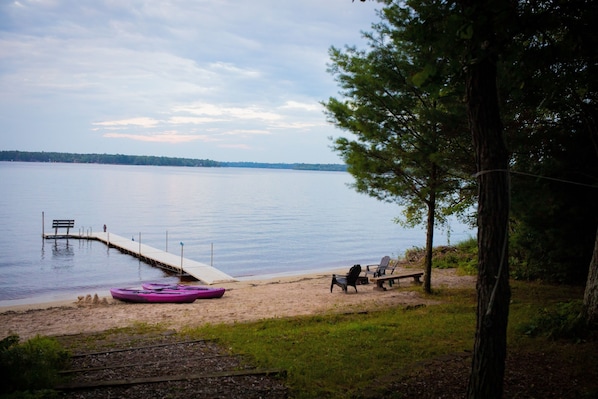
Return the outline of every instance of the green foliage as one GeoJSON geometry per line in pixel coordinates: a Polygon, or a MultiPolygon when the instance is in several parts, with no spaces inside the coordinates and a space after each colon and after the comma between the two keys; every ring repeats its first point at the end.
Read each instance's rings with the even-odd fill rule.
{"type": "Polygon", "coordinates": [[[538,310],[536,315],[527,323],[523,324],[519,327],[520,332],[533,337],[541,336],[545,336],[551,339],[562,339],[579,340],[585,338],[589,331],[585,322],[581,316],[580,318],[583,304],[581,300],[573,300],[575,301],[561,302],[549,307],[544,307],[538,310]]]}
{"type": "Polygon", "coordinates": [[[23,343],[19,343],[19,337],[12,335],[0,341],[0,374],[3,380],[0,390],[0,394],[13,398],[21,397],[26,398],[32,398],[49,395],[45,390],[53,387],[59,380],[58,371],[64,367],[69,357],[68,353],[55,340],[44,337],[35,337],[23,343]]]}
{"type": "MultiPolygon", "coordinates": [[[[512,266],[513,276],[517,278],[533,279],[540,278],[548,281],[572,283],[583,282],[587,276],[587,270],[593,250],[598,210],[596,206],[596,189],[568,184],[563,181],[592,182],[586,178],[582,179],[579,175],[588,173],[588,177],[598,173],[594,156],[588,153],[589,141],[578,140],[579,145],[570,145],[571,151],[558,150],[560,159],[558,165],[550,166],[548,162],[534,166],[519,166],[535,174],[562,178],[563,182],[559,182],[520,176],[513,176],[511,252],[516,261],[512,266]]],[[[549,154],[555,162],[555,155],[549,154]]],[[[556,145],[566,145],[562,142],[556,145]]]]}
{"type": "Polygon", "coordinates": [[[475,274],[477,271],[477,254],[478,256],[477,239],[472,238],[456,245],[453,250],[447,251],[443,254],[439,252],[433,259],[433,266],[440,269],[457,268],[464,274],[475,274]]]}
{"type": "Polygon", "coordinates": [[[456,20],[444,19],[447,5],[405,4],[389,2],[381,14],[381,21],[373,26],[374,32],[366,34],[369,49],[362,51],[350,46],[344,49],[330,48],[331,64],[329,70],[338,81],[343,99],[330,98],[325,104],[329,120],[338,127],[352,134],[353,138],[341,137],[335,139],[333,149],[342,156],[355,180],[354,189],[383,201],[397,203],[405,207],[401,221],[409,227],[426,222],[431,229],[429,215],[433,215],[435,222],[444,223],[448,215],[462,213],[472,202],[474,196],[471,186],[472,180],[460,176],[470,176],[474,168],[464,104],[461,100],[463,85],[454,79],[461,67],[450,62],[450,54],[432,43],[450,41],[445,32],[456,20]]]}
{"type": "MultiPolygon", "coordinates": [[[[512,276],[523,279],[541,279],[554,282],[576,283],[585,281],[598,221],[597,192],[598,182],[598,153],[596,149],[598,111],[598,53],[592,50],[598,46],[598,37],[592,28],[598,16],[598,2],[586,0],[567,2],[546,0],[535,2],[472,2],[464,9],[454,2],[390,1],[382,11],[382,20],[373,26],[374,33],[365,36],[370,40],[368,51],[333,49],[331,72],[336,76],[346,101],[331,99],[327,105],[330,117],[339,127],[355,134],[357,140],[337,139],[335,149],[346,157],[358,191],[406,206],[401,220],[410,227],[424,222],[428,205],[425,195],[432,193],[431,180],[417,180],[432,175],[430,167],[422,173],[416,173],[423,164],[447,164],[446,154],[459,154],[446,145],[447,151],[426,151],[433,147],[410,139],[410,133],[416,133],[434,143],[433,131],[425,129],[437,125],[444,129],[451,125],[451,117],[460,118],[456,100],[466,92],[461,84],[463,66],[479,61],[484,55],[485,43],[473,43],[476,38],[488,39],[479,32],[491,32],[495,42],[489,44],[501,53],[488,55],[496,58],[502,117],[506,141],[510,150],[511,202],[510,263],[512,276]],[[425,106],[431,99],[438,100],[437,107],[425,106]],[[401,185],[400,177],[409,176],[407,184],[401,185]],[[463,52],[463,43],[471,50],[463,52]],[[409,191],[417,187],[415,196],[409,191]]],[[[466,175],[467,168],[454,166],[452,173],[466,175]]],[[[472,200],[475,194],[459,188],[460,195],[472,200]]],[[[449,201],[438,206],[449,209],[462,201],[449,201]]],[[[455,157],[454,165],[468,165],[464,158],[455,157]]],[[[445,134],[441,139],[453,138],[458,128],[445,134]]]]}
{"type": "Polygon", "coordinates": [[[598,191],[598,152],[596,148],[598,96],[598,54],[590,49],[598,47],[598,37],[592,28],[598,16],[598,2],[582,0],[563,2],[544,1],[534,2],[519,2],[518,23],[512,27],[514,37],[501,65],[502,98],[506,99],[503,106],[506,136],[512,150],[511,175],[512,198],[511,215],[512,219],[511,248],[513,253],[512,276],[525,279],[541,279],[557,282],[581,282],[585,280],[594,242],[598,217],[597,197],[598,191]]]}
{"type": "Polygon", "coordinates": [[[212,167],[221,166],[218,162],[210,160],[151,156],[142,156],[118,154],[86,154],[70,153],[48,152],[0,151],[0,161],[37,162],[87,163],[126,165],[150,165],[165,166],[212,167]]]}
{"type": "Polygon", "coordinates": [[[0,394],[0,399],[58,399],[62,397],[57,391],[49,389],[42,389],[38,390],[30,391],[31,390],[23,391],[18,391],[7,394],[0,394]]]}
{"type": "Polygon", "coordinates": [[[429,307],[393,307],[378,311],[323,315],[288,319],[274,319],[248,324],[238,324],[233,327],[222,325],[205,326],[185,333],[206,338],[218,339],[237,353],[250,355],[260,366],[286,369],[294,398],[352,397],[360,391],[373,393],[379,388],[376,383],[381,374],[407,373],[417,361],[469,349],[472,344],[472,334],[475,324],[473,291],[445,291],[434,299],[446,300],[451,304],[429,307]]]}
{"type": "MultiPolygon", "coordinates": [[[[478,254],[477,241],[474,237],[452,246],[438,246],[433,248],[432,255],[432,264],[434,268],[442,269],[457,268],[461,274],[468,275],[473,275],[477,273],[477,256],[478,254]]],[[[418,267],[422,267],[424,263],[425,249],[416,247],[406,251],[404,257],[405,261],[409,264],[418,267]]]]}

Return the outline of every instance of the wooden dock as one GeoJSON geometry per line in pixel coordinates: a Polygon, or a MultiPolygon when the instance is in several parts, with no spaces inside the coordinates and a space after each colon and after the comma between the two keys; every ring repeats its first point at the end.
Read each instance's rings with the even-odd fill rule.
{"type": "Polygon", "coordinates": [[[148,264],[183,275],[188,275],[208,285],[220,283],[237,281],[237,280],[212,266],[177,255],[154,248],[148,245],[107,232],[98,232],[96,233],[74,234],[44,234],[44,238],[49,239],[79,239],[96,240],[105,243],[108,247],[112,247],[138,258],[148,264]]]}

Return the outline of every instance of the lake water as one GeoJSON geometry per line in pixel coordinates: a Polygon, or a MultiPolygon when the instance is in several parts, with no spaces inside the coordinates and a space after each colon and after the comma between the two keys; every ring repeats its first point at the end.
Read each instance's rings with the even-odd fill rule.
{"type": "MultiPolygon", "coordinates": [[[[209,264],[236,278],[255,278],[276,274],[297,274],[319,270],[325,271],[355,264],[377,263],[383,255],[400,256],[408,249],[425,245],[425,229],[404,229],[392,220],[401,213],[397,205],[379,202],[348,187],[353,180],[349,173],[238,168],[201,168],[0,162],[0,181],[3,189],[0,199],[0,306],[74,298],[88,294],[106,295],[111,286],[138,286],[145,281],[178,281],[177,277],[143,263],[99,242],[83,240],[42,240],[42,230],[51,233],[52,219],[75,219],[75,232],[100,231],[105,223],[109,232],[141,241],[156,248],[179,254],[184,243],[184,257],[209,264]]],[[[476,235],[472,229],[453,221],[450,235],[452,244],[476,235]]],[[[435,245],[447,244],[446,232],[436,231],[435,245]]]]}

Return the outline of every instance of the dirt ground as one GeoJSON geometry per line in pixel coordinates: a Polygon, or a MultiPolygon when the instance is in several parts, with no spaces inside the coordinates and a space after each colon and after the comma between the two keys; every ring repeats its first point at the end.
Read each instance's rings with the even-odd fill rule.
{"type": "MultiPolygon", "coordinates": [[[[373,290],[374,284],[358,285],[358,294],[351,288],[346,295],[336,285],[330,293],[331,273],[230,283],[221,285],[228,290],[221,299],[199,300],[191,304],[135,304],[125,303],[90,293],[66,302],[39,304],[0,309],[0,337],[17,333],[23,341],[36,335],[58,336],[68,345],[76,345],[74,336],[83,337],[112,328],[130,326],[139,323],[158,324],[173,331],[206,323],[230,323],[333,312],[354,312],[365,311],[386,305],[404,305],[433,304],[431,300],[424,298],[419,291],[400,289],[413,284],[405,280],[384,292],[373,290]]],[[[586,370],[581,374],[551,353],[533,354],[509,351],[505,379],[505,398],[598,398],[598,369],[586,370]]],[[[249,397],[272,398],[287,398],[289,394],[282,380],[275,375],[249,375],[240,377],[218,377],[212,386],[209,379],[177,381],[150,385],[136,385],[132,388],[92,389],[65,393],[65,398],[93,399],[113,397],[147,398],[160,397],[178,398],[189,397],[189,392],[196,392],[200,397],[223,398],[249,397]]],[[[361,392],[356,397],[369,398],[463,398],[471,365],[471,353],[458,353],[414,366],[412,374],[382,382],[389,389],[384,392],[361,392]]],[[[475,276],[457,276],[454,270],[435,270],[433,277],[433,287],[475,287],[475,276]]],[[[164,360],[163,349],[147,349],[138,356],[164,360]]],[[[230,363],[231,369],[238,369],[241,365],[232,357],[222,360],[226,353],[219,353],[219,364],[230,363]]],[[[109,342],[110,347],[129,347],[128,337],[121,337],[119,342],[109,342]]],[[[596,350],[596,343],[591,343],[587,350],[596,350]]],[[[202,353],[196,347],[194,353],[202,353]]],[[[213,352],[219,349],[207,348],[213,352]]]]}
{"type": "MultiPolygon", "coordinates": [[[[229,283],[220,285],[227,290],[222,298],[196,301],[190,304],[138,304],[126,303],[107,297],[99,297],[94,293],[89,293],[67,302],[17,306],[9,308],[0,308],[0,337],[16,333],[23,340],[39,335],[58,335],[95,332],[117,327],[126,327],[137,323],[160,324],[167,328],[178,330],[184,327],[191,327],[207,323],[229,323],[340,311],[345,312],[373,309],[381,305],[391,305],[430,304],[430,300],[424,299],[418,292],[399,289],[412,283],[406,280],[383,292],[373,290],[374,284],[358,285],[358,294],[351,288],[345,295],[337,285],[330,293],[331,273],[309,275],[229,283]]],[[[475,278],[471,276],[457,276],[454,270],[434,270],[433,283],[435,287],[448,286],[475,287],[475,278]]],[[[406,270],[398,270],[394,273],[400,273],[406,270]]]]}

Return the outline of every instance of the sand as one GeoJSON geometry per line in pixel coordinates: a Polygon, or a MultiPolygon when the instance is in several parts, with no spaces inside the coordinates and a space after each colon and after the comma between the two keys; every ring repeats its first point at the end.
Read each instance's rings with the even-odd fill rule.
{"type": "MultiPolygon", "coordinates": [[[[330,292],[331,272],[317,274],[236,282],[219,285],[227,290],[222,298],[196,301],[190,304],[138,304],[121,302],[110,297],[100,297],[93,293],[69,301],[9,307],[0,307],[0,339],[15,333],[23,340],[39,335],[50,336],[103,331],[111,328],[132,326],[138,323],[159,324],[176,330],[205,324],[238,323],[265,319],[336,312],[356,312],[373,310],[382,306],[434,305],[434,300],[424,298],[421,289],[412,290],[413,283],[406,279],[383,292],[374,290],[374,284],[359,285],[357,294],[351,286],[347,295],[337,286],[330,292]]],[[[434,270],[432,276],[432,288],[447,287],[475,287],[475,278],[471,276],[457,276],[454,270],[434,270]]],[[[399,273],[413,270],[395,270],[399,273]]],[[[339,270],[340,275],[347,270],[339,270]]]]}

